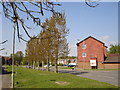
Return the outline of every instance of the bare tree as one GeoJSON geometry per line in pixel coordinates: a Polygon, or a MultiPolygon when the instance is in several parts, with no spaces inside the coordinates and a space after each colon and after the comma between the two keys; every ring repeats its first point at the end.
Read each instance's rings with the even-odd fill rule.
{"type": "Polygon", "coordinates": [[[28,3],[24,2],[0,2],[2,4],[5,17],[12,21],[13,22],[15,22],[17,26],[17,33],[19,41],[20,41],[20,39],[24,40],[25,42],[25,40],[20,33],[20,26],[21,26],[27,35],[27,36],[31,38],[31,37],[28,32],[28,30],[33,29],[27,25],[25,21],[31,19],[33,22],[34,23],[39,26],[44,27],[41,24],[41,19],[43,15],[44,17],[44,15],[47,10],[47,14],[48,12],[55,13],[59,13],[55,11],[54,8],[56,6],[60,6],[60,4],[55,3],[47,1],[49,0],[44,0],[44,2],[26,2],[28,3]],[[33,9],[29,7],[34,7],[34,9],[33,9]],[[25,18],[22,16],[26,16],[25,18]],[[23,15],[20,14],[22,13],[23,15]]]}
{"type": "MultiPolygon", "coordinates": [[[[61,6],[61,4],[54,2],[49,1],[51,0],[44,0],[40,2],[34,2],[31,0],[28,2],[18,1],[20,2],[10,2],[13,1],[14,0],[8,0],[9,2],[3,2],[6,0],[2,0],[0,3],[1,3],[3,7],[3,11],[6,18],[7,18],[13,22],[15,22],[17,26],[17,35],[20,42],[20,39],[24,41],[26,41],[22,35],[21,36],[20,30],[20,26],[21,26],[23,30],[24,30],[28,37],[32,38],[29,34],[28,30],[33,29],[26,24],[26,20],[32,19],[30,20],[34,21],[32,22],[39,26],[43,28],[44,28],[46,27],[42,26],[41,21],[42,15],[43,17],[46,13],[47,10],[47,14],[49,12],[53,14],[54,13],[60,13],[56,11],[55,8],[57,6],[61,6]],[[30,7],[34,7],[35,8],[30,8],[30,7]],[[22,16],[21,14],[22,12],[22,16]],[[24,17],[25,16],[27,17],[24,17]]],[[[98,2],[101,0],[85,0],[85,3],[90,7],[95,7],[99,5],[98,2]]]]}
{"type": "Polygon", "coordinates": [[[100,4],[98,2],[101,0],[85,0],[85,2],[88,6],[93,8],[98,6],[100,4]]]}
{"type": "MultiPolygon", "coordinates": [[[[7,42],[9,40],[6,40],[2,42],[0,44],[1,45],[7,42]]],[[[4,50],[6,48],[1,48],[0,51],[4,50]]]]}

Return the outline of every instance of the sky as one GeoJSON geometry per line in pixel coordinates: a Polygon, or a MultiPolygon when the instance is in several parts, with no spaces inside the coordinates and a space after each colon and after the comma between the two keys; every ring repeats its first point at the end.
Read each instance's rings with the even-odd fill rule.
{"type": "MultiPolygon", "coordinates": [[[[67,24],[66,25],[69,30],[70,30],[67,38],[68,40],[70,52],[69,56],[77,56],[77,48],[76,43],[88,37],[88,36],[92,36],[101,41],[105,43],[105,45],[109,47],[110,44],[117,44],[118,42],[118,2],[100,2],[98,6],[94,8],[89,7],[83,2],[61,2],[62,6],[56,8],[56,10],[60,11],[65,12],[67,24]]],[[[0,38],[2,34],[2,40],[8,40],[8,42],[1,46],[5,48],[5,49],[6,50],[2,51],[2,55],[8,55],[9,56],[12,51],[12,47],[13,23],[4,17],[3,13],[2,16],[2,26],[0,20],[0,29],[2,29],[2,33],[0,36],[0,38]],[[7,54],[6,53],[7,51],[7,54]]],[[[16,35],[16,45],[15,52],[17,51],[21,51],[25,52],[26,47],[26,43],[22,41],[18,43],[18,39],[16,35]]],[[[30,21],[26,23],[32,27],[34,27],[34,30],[31,30],[29,31],[30,35],[36,35],[40,33],[41,28],[34,25],[30,22],[30,21]]],[[[25,39],[29,39],[25,34],[23,30],[21,28],[21,32],[25,39]]],[[[47,14],[42,18],[43,22],[47,16],[48,17],[51,15],[47,14]]]]}

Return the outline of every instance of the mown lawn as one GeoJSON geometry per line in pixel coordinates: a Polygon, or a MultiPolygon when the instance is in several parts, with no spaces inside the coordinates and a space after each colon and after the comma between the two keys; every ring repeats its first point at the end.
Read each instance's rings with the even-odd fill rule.
{"type": "MultiPolygon", "coordinates": [[[[15,88],[117,88],[116,86],[102,82],[101,82],[94,80],[89,79],[77,76],[69,74],[59,73],[49,72],[37,70],[29,69],[21,67],[17,67],[17,69],[16,68],[15,66],[15,75],[14,74],[15,78],[15,88]],[[17,73],[16,71],[17,70],[17,73]]],[[[9,72],[11,68],[12,67],[8,67],[9,72]]]]}

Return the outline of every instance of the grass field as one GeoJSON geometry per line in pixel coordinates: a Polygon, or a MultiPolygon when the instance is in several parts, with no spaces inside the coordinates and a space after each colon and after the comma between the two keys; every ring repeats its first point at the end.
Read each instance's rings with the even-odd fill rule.
{"type": "MultiPolygon", "coordinates": [[[[15,81],[14,79],[15,84],[15,88],[117,88],[116,86],[102,82],[101,82],[94,80],[89,79],[77,76],[69,74],[59,73],[49,72],[37,70],[29,69],[21,67],[17,67],[17,70],[15,66],[15,73],[14,77],[15,75],[15,81]]],[[[8,71],[11,71],[11,67],[8,67],[8,71]]]]}

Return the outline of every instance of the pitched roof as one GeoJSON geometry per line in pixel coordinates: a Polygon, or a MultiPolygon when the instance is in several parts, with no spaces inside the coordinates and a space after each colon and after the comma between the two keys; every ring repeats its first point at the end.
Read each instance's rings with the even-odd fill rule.
{"type": "Polygon", "coordinates": [[[8,56],[0,56],[0,58],[7,60],[11,60],[12,58],[8,56]]]}
{"type": "MultiPolygon", "coordinates": [[[[81,43],[89,38],[92,38],[97,41],[103,44],[106,44],[97,39],[91,36],[90,36],[88,37],[76,44],[77,46],[81,43]]],[[[106,45],[105,47],[107,47],[106,45]]]]}
{"type": "Polygon", "coordinates": [[[103,63],[120,63],[120,55],[118,54],[109,54],[106,59],[103,63]]]}

